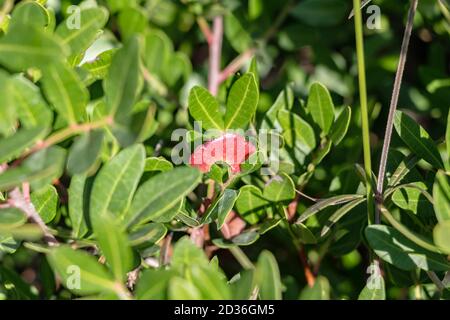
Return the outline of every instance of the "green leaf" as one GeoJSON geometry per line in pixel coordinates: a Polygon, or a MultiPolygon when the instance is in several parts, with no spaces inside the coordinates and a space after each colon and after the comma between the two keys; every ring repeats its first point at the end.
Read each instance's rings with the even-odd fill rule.
{"type": "Polygon", "coordinates": [[[111,270],[116,280],[121,281],[125,281],[128,272],[131,270],[133,261],[133,254],[130,247],[128,237],[117,222],[113,216],[107,215],[103,215],[100,220],[94,219],[92,220],[93,228],[95,235],[102,253],[105,257],[111,270]]]}
{"type": "Polygon", "coordinates": [[[45,68],[56,62],[62,62],[67,51],[60,41],[49,33],[35,26],[20,23],[11,28],[7,34],[0,38],[0,63],[12,70],[17,71],[22,71],[28,68],[34,67],[45,68]]]}
{"type": "Polygon", "coordinates": [[[414,168],[418,161],[418,158],[414,155],[410,155],[402,161],[389,179],[388,182],[388,186],[390,187],[394,187],[398,185],[411,171],[414,168]]]}
{"type": "Polygon", "coordinates": [[[103,143],[104,134],[102,130],[91,130],[76,139],[74,143],[70,149],[67,162],[67,168],[68,172],[72,175],[81,174],[88,172],[95,166],[100,155],[103,143]]]}
{"type": "Polygon", "coordinates": [[[235,17],[231,12],[227,12],[229,13],[225,15],[224,24],[224,32],[227,39],[235,51],[241,53],[248,49],[252,46],[252,39],[250,35],[246,29],[242,26],[240,20],[235,17]]]}
{"type": "Polygon", "coordinates": [[[450,162],[450,109],[449,112],[447,119],[447,125],[445,138],[446,142],[447,156],[450,162]]]}
{"type": "Polygon", "coordinates": [[[69,289],[74,292],[81,295],[93,294],[103,292],[113,292],[115,284],[111,276],[103,266],[97,262],[95,258],[84,252],[79,250],[75,250],[67,246],[59,246],[59,247],[52,249],[47,256],[50,264],[53,269],[62,280],[62,284],[69,289]]]}
{"type": "Polygon", "coordinates": [[[25,224],[27,220],[25,213],[18,209],[14,208],[8,208],[4,209],[0,209],[0,227],[3,228],[15,228],[21,226],[25,224]]]}
{"type": "Polygon", "coordinates": [[[257,223],[259,219],[257,212],[262,209],[266,206],[270,204],[270,202],[264,198],[260,189],[255,186],[251,185],[246,185],[240,189],[239,195],[236,201],[236,208],[243,218],[247,221],[252,224],[257,223]]]}
{"type": "Polygon", "coordinates": [[[245,231],[235,237],[231,239],[231,241],[234,245],[241,246],[248,246],[254,243],[258,240],[260,236],[258,232],[254,231],[245,231]]]}
{"type": "Polygon", "coordinates": [[[350,107],[346,107],[341,113],[336,120],[333,125],[330,132],[330,138],[333,142],[333,144],[337,146],[340,143],[347,133],[350,124],[351,116],[351,109],[350,107]]]}
{"type": "Polygon", "coordinates": [[[28,129],[22,129],[18,130],[15,134],[5,138],[0,139],[0,163],[8,162],[17,157],[21,155],[23,151],[34,145],[37,141],[41,139],[46,135],[48,130],[44,127],[35,127],[28,129]]]}
{"type": "Polygon", "coordinates": [[[439,222],[443,222],[449,220],[450,220],[450,186],[447,175],[442,171],[438,171],[436,175],[435,180],[433,187],[434,210],[437,218],[439,222]]]}
{"type": "Polygon", "coordinates": [[[255,76],[251,73],[247,73],[235,82],[232,87],[228,96],[224,123],[225,129],[231,129],[244,128],[250,121],[255,114],[259,98],[259,91],[255,80],[255,76]]]}
{"type": "Polygon", "coordinates": [[[449,270],[450,265],[444,256],[431,252],[422,248],[403,236],[400,232],[393,228],[381,225],[370,225],[365,230],[365,235],[370,246],[381,259],[403,270],[413,270],[417,268],[429,271],[444,271],[449,270]]]}
{"type": "Polygon", "coordinates": [[[344,205],[333,213],[328,219],[321,231],[321,237],[325,236],[330,230],[333,225],[335,224],[354,208],[365,201],[365,200],[366,199],[362,198],[350,202],[344,205]]]}
{"type": "Polygon", "coordinates": [[[30,1],[26,2],[22,2],[15,6],[14,10],[12,14],[10,23],[9,28],[14,27],[15,24],[24,23],[35,26],[40,28],[48,26],[49,20],[49,16],[47,11],[43,5],[36,1],[30,1]]]}
{"type": "Polygon", "coordinates": [[[162,157],[151,157],[146,159],[144,171],[147,172],[157,171],[164,172],[169,171],[173,169],[173,164],[169,161],[162,157]]]}
{"type": "Polygon", "coordinates": [[[310,217],[330,206],[332,206],[342,204],[359,199],[364,198],[362,197],[364,196],[355,194],[355,195],[351,194],[353,195],[340,195],[329,198],[318,202],[304,211],[297,221],[296,223],[301,223],[308,219],[310,217]]]}
{"type": "Polygon", "coordinates": [[[84,175],[74,175],[71,180],[68,192],[69,200],[69,215],[72,225],[72,233],[73,237],[77,239],[83,237],[88,231],[87,227],[86,218],[88,215],[87,209],[88,211],[87,205],[85,202],[85,195],[87,188],[87,177],[84,175]]]}
{"type": "Polygon", "coordinates": [[[415,183],[408,184],[405,186],[401,186],[403,185],[398,186],[392,195],[391,200],[400,208],[410,211],[415,214],[417,214],[420,207],[420,202],[423,201],[428,204],[428,200],[423,196],[424,191],[426,192],[427,187],[425,183],[421,182],[417,182],[415,183]]]}
{"type": "Polygon", "coordinates": [[[145,153],[144,147],[139,144],[127,148],[123,150],[103,166],[96,178],[92,189],[90,205],[90,214],[91,220],[97,219],[101,220],[103,216],[110,214],[118,217],[124,214],[129,207],[134,193],[137,187],[144,169],[145,153]]]}
{"type": "Polygon", "coordinates": [[[328,134],[333,124],[334,120],[334,106],[329,92],[326,87],[319,83],[313,83],[310,89],[309,96],[307,104],[307,108],[311,114],[314,121],[322,130],[326,134],[328,134]]]}
{"type": "Polygon", "coordinates": [[[294,95],[292,87],[289,85],[282,91],[281,91],[276,100],[266,113],[261,124],[261,129],[280,129],[281,127],[278,121],[278,115],[281,110],[289,110],[292,108],[294,101],[294,95]]]}
{"type": "Polygon", "coordinates": [[[22,125],[27,128],[44,127],[48,127],[52,124],[53,118],[53,114],[41,94],[39,88],[26,78],[20,75],[12,77],[11,81],[12,83],[11,90],[14,103],[19,118],[22,125]]]}
{"type": "Polygon", "coordinates": [[[135,8],[127,8],[119,13],[117,21],[119,27],[120,33],[123,39],[127,39],[136,33],[143,33],[147,25],[147,18],[146,13],[140,6],[135,8]]]}
{"type": "Polygon", "coordinates": [[[328,27],[335,26],[344,21],[346,15],[349,11],[349,7],[347,2],[342,0],[307,0],[301,2],[292,9],[290,13],[301,22],[309,26],[316,27],[328,27]]]}
{"type": "Polygon", "coordinates": [[[167,293],[169,282],[175,275],[174,271],[168,270],[146,270],[141,275],[136,287],[136,295],[137,299],[142,300],[167,300],[167,293]]]}
{"type": "Polygon", "coordinates": [[[299,298],[299,300],[329,300],[330,298],[330,294],[331,288],[328,279],[322,276],[318,276],[315,281],[313,287],[308,287],[310,286],[305,287],[301,292],[299,298]]]}
{"type": "Polygon", "coordinates": [[[42,79],[42,84],[45,95],[59,114],[62,117],[70,124],[74,124],[80,121],[84,117],[86,108],[89,98],[89,94],[87,90],[83,85],[77,74],[65,63],[53,63],[45,68],[42,79]]]}
{"type": "Polygon", "coordinates": [[[183,270],[185,268],[194,265],[208,265],[208,260],[203,250],[198,247],[187,237],[184,237],[177,241],[174,247],[171,264],[174,268],[183,270]]]}
{"type": "Polygon", "coordinates": [[[69,16],[69,18],[63,21],[57,28],[55,32],[62,40],[62,43],[70,48],[71,55],[75,55],[83,53],[86,51],[101,33],[100,29],[104,27],[108,19],[108,11],[101,7],[83,9],[80,11],[79,26],[74,27],[73,17],[69,16]]]}
{"type": "Polygon", "coordinates": [[[442,160],[434,142],[424,128],[419,125],[411,118],[402,112],[396,110],[394,124],[395,128],[398,134],[403,141],[411,150],[415,154],[437,168],[443,169],[442,160]]]}
{"type": "Polygon", "coordinates": [[[280,124],[284,131],[283,136],[287,144],[291,147],[293,147],[300,144],[300,149],[306,153],[310,152],[316,147],[316,143],[315,134],[313,129],[307,122],[302,119],[297,115],[289,111],[285,110],[281,110],[278,114],[278,119],[280,124]]]}
{"type": "Polygon", "coordinates": [[[24,182],[30,182],[34,188],[38,188],[50,183],[55,179],[59,178],[62,175],[65,162],[66,153],[64,149],[54,146],[55,147],[48,148],[35,153],[25,160],[20,167],[10,169],[0,175],[0,191],[5,191],[20,185],[24,182]]]}
{"type": "Polygon", "coordinates": [[[206,213],[203,217],[203,223],[209,223],[216,218],[218,220],[217,225],[218,231],[222,227],[225,222],[227,217],[231,211],[234,205],[237,198],[238,194],[235,190],[230,189],[226,189],[218,198],[208,209],[206,213]]]}
{"type": "Polygon", "coordinates": [[[221,114],[219,110],[219,104],[217,100],[203,87],[196,86],[191,89],[189,96],[189,111],[191,115],[195,120],[200,122],[202,126],[205,130],[211,129],[224,130],[224,123],[221,114]]]}
{"type": "Polygon", "coordinates": [[[145,46],[143,52],[143,60],[146,67],[151,74],[156,76],[160,76],[164,68],[168,63],[173,50],[173,46],[171,41],[165,33],[159,30],[150,30],[145,37],[145,46]]]}
{"type": "Polygon", "coordinates": [[[281,174],[272,178],[266,185],[263,192],[263,197],[268,200],[274,202],[278,202],[282,201],[291,200],[295,198],[295,187],[294,183],[290,177],[286,173],[281,173],[281,174]]]}
{"type": "Polygon", "coordinates": [[[104,90],[106,99],[107,113],[115,115],[116,119],[123,119],[128,117],[134,105],[139,89],[139,83],[142,82],[139,67],[140,62],[139,57],[139,43],[137,37],[131,37],[124,45],[121,49],[117,50],[112,60],[108,74],[104,81],[104,90]]]}
{"type": "Polygon", "coordinates": [[[160,223],[150,223],[138,227],[130,232],[129,238],[131,246],[138,246],[142,244],[146,244],[147,245],[152,244],[156,244],[163,239],[167,232],[167,229],[164,224],[160,223]]]}
{"type": "Polygon", "coordinates": [[[100,54],[92,61],[88,61],[81,65],[79,69],[77,69],[80,77],[85,85],[88,86],[98,80],[103,79],[107,76],[109,69],[111,65],[113,56],[117,49],[111,49],[106,51],[105,51],[100,54]]]}
{"type": "Polygon", "coordinates": [[[192,284],[197,288],[201,296],[201,300],[227,300],[231,298],[231,293],[227,284],[221,273],[216,268],[212,268],[208,266],[202,265],[193,265],[187,270],[188,274],[187,278],[191,280],[192,284]]]}
{"type": "Polygon", "coordinates": [[[437,224],[433,231],[434,241],[437,246],[444,249],[448,252],[450,252],[450,220],[446,220],[448,221],[439,222],[441,223],[437,224]]]}
{"type": "Polygon", "coordinates": [[[259,294],[262,300],[282,300],[282,285],[280,277],[280,273],[276,259],[270,251],[264,250],[260,255],[257,262],[256,269],[256,281],[259,288],[259,294]]]}
{"type": "Polygon", "coordinates": [[[201,294],[198,288],[191,282],[185,279],[179,277],[175,277],[170,280],[169,287],[168,292],[169,290],[169,299],[174,300],[201,300],[202,298],[201,294]]]}
{"type": "Polygon", "coordinates": [[[231,290],[233,294],[233,299],[238,300],[249,300],[255,288],[256,276],[255,270],[248,269],[250,270],[244,270],[239,273],[239,277],[236,281],[231,280],[231,290]]]}
{"type": "Polygon", "coordinates": [[[153,177],[140,186],[134,198],[130,209],[124,218],[128,226],[135,224],[141,224],[153,220],[175,205],[180,201],[197,186],[201,179],[201,173],[197,169],[186,167],[180,167],[168,172],[161,173],[153,177]]]}
{"type": "Polygon", "coordinates": [[[36,210],[39,214],[44,222],[44,223],[48,223],[52,221],[56,217],[58,204],[58,194],[56,189],[52,185],[48,185],[36,191],[31,194],[31,200],[36,210]]]}
{"type": "MultiPolygon", "coordinates": [[[[380,288],[371,288],[370,289],[369,284],[365,286],[359,295],[358,300],[386,300],[385,284],[384,279],[380,274],[375,281],[379,284],[380,288]]],[[[371,281],[370,279],[367,281],[371,281]]]]}
{"type": "Polygon", "coordinates": [[[304,244],[314,244],[318,243],[316,238],[310,229],[305,225],[301,223],[296,223],[298,224],[294,224],[291,226],[293,233],[300,242],[304,244]]]}

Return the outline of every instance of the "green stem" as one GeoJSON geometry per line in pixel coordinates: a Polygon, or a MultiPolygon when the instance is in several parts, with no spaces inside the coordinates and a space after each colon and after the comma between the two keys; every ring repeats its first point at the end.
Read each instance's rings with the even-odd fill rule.
{"type": "Polygon", "coordinates": [[[364,46],[363,39],[362,16],[361,11],[361,4],[360,0],[353,0],[355,20],[356,47],[357,51],[358,74],[361,112],[362,134],[363,140],[364,162],[366,178],[367,205],[368,207],[368,221],[371,225],[374,221],[374,199],[372,189],[372,167],[371,160],[370,137],[369,119],[367,101],[366,77],[365,74],[364,46]]]}
{"type": "Polygon", "coordinates": [[[237,246],[233,246],[235,247],[230,247],[229,250],[240,264],[243,268],[247,270],[256,268],[244,252],[237,246]]]}

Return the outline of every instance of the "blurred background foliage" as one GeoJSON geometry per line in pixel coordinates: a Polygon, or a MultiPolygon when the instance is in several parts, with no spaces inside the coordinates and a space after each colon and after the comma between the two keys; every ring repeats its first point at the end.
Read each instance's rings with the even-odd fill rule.
{"type": "MultiPolygon", "coordinates": [[[[93,60],[99,53],[116,47],[133,33],[151,29],[146,37],[153,37],[152,45],[145,48],[145,64],[153,66],[155,77],[146,98],[156,104],[159,127],[146,147],[149,152],[161,141],[168,141],[174,128],[191,126],[187,109],[187,96],[191,87],[196,84],[206,86],[208,70],[208,46],[199,27],[199,19],[210,21],[219,12],[225,16],[222,68],[226,67],[234,58],[250,50],[256,56],[260,75],[261,94],[256,118],[261,118],[270,107],[287,83],[291,83],[296,97],[306,98],[311,84],[318,80],[329,89],[337,109],[352,106],[352,121],[349,132],[341,144],[321,163],[304,192],[317,198],[336,193],[353,192],[359,181],[353,170],[353,165],[361,161],[362,151],[353,21],[348,19],[352,5],[350,0],[280,0],[276,1],[250,0],[90,0],[83,1],[47,0],[47,7],[53,8],[57,22],[67,18],[70,5],[90,6],[96,3],[108,7],[111,13],[107,26],[102,34],[82,59],[85,63],[93,60]]],[[[421,0],[415,21],[400,99],[399,107],[414,118],[430,133],[434,140],[443,141],[450,102],[450,17],[437,0],[421,0]]],[[[375,160],[379,157],[409,1],[373,0],[371,4],[377,5],[381,10],[381,29],[365,29],[365,44],[369,101],[372,133],[371,138],[375,160]]],[[[329,280],[319,279],[320,292],[330,291],[333,297],[356,299],[367,276],[368,252],[351,239],[344,239],[329,248],[333,257],[322,262],[321,274],[329,280]]],[[[281,227],[246,250],[253,261],[264,247],[276,255],[285,287],[284,298],[298,298],[304,278],[298,264],[291,261],[298,254],[281,227]]],[[[405,276],[394,267],[388,267],[387,298],[407,298],[415,293],[399,288],[414,285],[413,279],[424,275],[405,276]]],[[[34,270],[28,267],[33,258],[28,250],[22,248],[13,255],[4,257],[3,264],[19,271],[28,282],[37,276],[34,270]]],[[[46,261],[42,259],[38,268],[44,292],[52,293],[53,276],[46,261]]],[[[230,277],[239,270],[227,251],[223,249],[221,263],[230,277]]],[[[92,100],[103,95],[101,83],[94,78],[83,81],[93,83],[89,88],[92,100]]],[[[349,223],[358,216],[365,218],[364,206],[345,219],[349,223]]],[[[321,259],[321,252],[308,249],[310,261],[321,259]]],[[[171,145],[163,145],[161,154],[170,158],[171,145]]],[[[219,96],[224,97],[228,83],[220,89],[219,96]]],[[[393,148],[401,145],[395,134],[393,148]]],[[[365,21],[371,16],[363,9],[365,21]]],[[[358,238],[361,230],[357,227],[354,231],[358,238]]],[[[304,292],[304,296],[313,295],[318,292],[304,292]]],[[[304,104],[300,98],[295,104],[304,104]]]]}

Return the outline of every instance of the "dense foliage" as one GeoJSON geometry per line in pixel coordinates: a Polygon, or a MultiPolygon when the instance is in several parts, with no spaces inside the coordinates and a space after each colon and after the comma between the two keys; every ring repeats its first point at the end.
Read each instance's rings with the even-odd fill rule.
{"type": "Polygon", "coordinates": [[[420,0],[414,21],[405,72],[390,124],[389,105],[399,92],[392,89],[396,74],[400,85],[401,50],[408,13],[413,19],[415,1],[372,0],[372,12],[355,6],[355,17],[347,18],[355,4],[348,0],[47,0],[25,1],[0,0],[0,299],[448,299],[450,295],[450,90],[449,63],[450,5],[444,0],[420,0]],[[377,170],[384,143],[388,151],[386,169],[377,170]],[[364,56],[358,31],[364,23],[364,56]],[[367,19],[378,19],[379,26],[369,29],[367,19]]]}

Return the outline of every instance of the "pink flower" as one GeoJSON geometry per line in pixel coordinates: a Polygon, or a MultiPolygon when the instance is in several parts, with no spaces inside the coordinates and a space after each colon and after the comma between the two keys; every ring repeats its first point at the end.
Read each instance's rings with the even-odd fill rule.
{"type": "Polygon", "coordinates": [[[253,154],[256,150],[255,146],[251,143],[247,142],[244,137],[236,134],[228,133],[220,137],[205,143],[195,149],[189,160],[190,165],[197,168],[204,173],[209,172],[212,165],[219,161],[225,162],[230,166],[233,173],[240,172],[240,164],[244,162],[248,157],[249,155],[253,154]]]}

